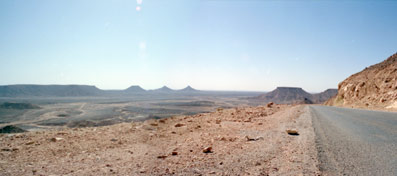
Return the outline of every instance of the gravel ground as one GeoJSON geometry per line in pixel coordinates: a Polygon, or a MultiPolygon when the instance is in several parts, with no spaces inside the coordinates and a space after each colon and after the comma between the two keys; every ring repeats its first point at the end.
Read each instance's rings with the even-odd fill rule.
{"type": "Polygon", "coordinates": [[[227,109],[220,109],[216,112],[187,116],[181,116],[160,120],[149,120],[144,122],[126,123],[103,127],[60,130],[53,130],[12,135],[4,135],[0,137],[0,167],[2,175],[144,175],[319,175],[317,153],[314,146],[315,139],[310,117],[303,106],[274,105],[270,107],[251,107],[227,109]],[[286,133],[286,129],[296,129],[300,134],[293,136],[286,133]]]}

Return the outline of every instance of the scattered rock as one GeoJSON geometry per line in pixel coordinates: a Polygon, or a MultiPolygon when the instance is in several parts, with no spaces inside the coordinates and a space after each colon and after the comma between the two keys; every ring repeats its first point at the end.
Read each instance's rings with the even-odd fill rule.
{"type": "Polygon", "coordinates": [[[157,156],[157,158],[162,159],[164,159],[168,157],[165,155],[159,155],[161,156],[157,156]]]}
{"type": "Polygon", "coordinates": [[[149,125],[154,126],[158,126],[158,124],[156,123],[152,123],[149,125]]]}
{"type": "Polygon", "coordinates": [[[11,151],[11,149],[9,148],[2,148],[1,151],[11,151]]]}
{"type": "Polygon", "coordinates": [[[261,137],[257,137],[253,138],[254,137],[245,136],[248,142],[249,141],[253,141],[262,140],[265,138],[261,137]]]}
{"type": "Polygon", "coordinates": [[[290,129],[285,131],[290,135],[294,135],[295,136],[299,135],[298,131],[296,130],[292,130],[290,129]]]}
{"type": "Polygon", "coordinates": [[[165,123],[166,120],[164,119],[160,119],[159,122],[161,123],[165,123]]]}
{"type": "Polygon", "coordinates": [[[114,138],[113,138],[109,141],[116,142],[118,140],[114,138]]]}
{"type": "Polygon", "coordinates": [[[30,142],[25,143],[25,145],[31,145],[35,143],[34,141],[30,141],[30,142]]]}
{"type": "Polygon", "coordinates": [[[179,123],[178,123],[174,126],[177,127],[181,127],[186,125],[179,123]]]}
{"type": "Polygon", "coordinates": [[[50,141],[52,142],[56,142],[62,140],[63,140],[63,138],[55,137],[53,138],[51,138],[50,141]]]}
{"type": "Polygon", "coordinates": [[[57,135],[67,135],[69,133],[65,132],[58,132],[57,135]]]}
{"type": "Polygon", "coordinates": [[[220,119],[216,119],[216,124],[220,124],[221,122],[221,120],[220,119]]]}
{"type": "Polygon", "coordinates": [[[271,102],[266,105],[268,108],[271,108],[274,104],[275,103],[271,102]]]}
{"type": "Polygon", "coordinates": [[[213,147],[206,147],[203,151],[203,153],[213,153],[212,148],[213,147]]]}
{"type": "Polygon", "coordinates": [[[178,152],[174,151],[170,154],[172,154],[174,156],[178,155],[178,152]]]}

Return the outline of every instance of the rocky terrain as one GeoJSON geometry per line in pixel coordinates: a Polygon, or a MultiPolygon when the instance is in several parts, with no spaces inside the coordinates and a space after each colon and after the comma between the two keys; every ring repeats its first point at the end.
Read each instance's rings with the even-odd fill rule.
{"type": "Polygon", "coordinates": [[[340,106],[362,108],[376,109],[380,109],[397,110],[397,53],[382,62],[364,69],[364,70],[351,76],[342,82],[338,86],[338,92],[337,96],[330,100],[326,103],[327,105],[340,106]]]}
{"type": "Polygon", "coordinates": [[[337,94],[337,90],[335,89],[329,89],[323,92],[316,94],[311,94],[307,92],[301,88],[295,87],[277,87],[276,89],[268,93],[260,95],[256,97],[252,97],[251,99],[259,101],[268,102],[274,102],[278,104],[319,104],[323,103],[329,99],[337,94]]]}
{"type": "Polygon", "coordinates": [[[171,118],[129,123],[124,123],[103,127],[80,128],[31,132],[16,134],[4,134],[0,136],[0,167],[2,175],[145,175],[318,175],[317,153],[314,142],[314,133],[309,115],[306,113],[307,109],[303,106],[279,105],[269,104],[265,106],[244,108],[219,109],[215,112],[186,116],[176,116],[171,118]]]}

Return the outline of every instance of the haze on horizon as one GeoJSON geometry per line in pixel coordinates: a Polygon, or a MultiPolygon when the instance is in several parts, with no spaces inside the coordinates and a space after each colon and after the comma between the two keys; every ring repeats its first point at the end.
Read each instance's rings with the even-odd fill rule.
{"type": "Polygon", "coordinates": [[[188,85],[200,90],[236,90],[269,91],[278,86],[286,86],[301,87],[310,92],[319,92],[329,88],[336,88],[338,83],[350,75],[381,61],[396,52],[397,44],[397,10],[397,1],[315,1],[311,0],[303,1],[188,0],[119,0],[115,1],[97,0],[61,0],[13,1],[0,1],[0,85],[17,84],[81,84],[94,85],[102,89],[124,89],[132,85],[138,85],[146,89],[156,89],[165,85],[174,89],[181,89],[188,85]]]}

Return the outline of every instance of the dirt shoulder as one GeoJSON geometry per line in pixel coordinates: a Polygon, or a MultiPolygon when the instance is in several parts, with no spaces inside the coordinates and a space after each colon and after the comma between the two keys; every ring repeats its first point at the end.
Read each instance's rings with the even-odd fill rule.
{"type": "Polygon", "coordinates": [[[82,128],[57,131],[30,132],[11,136],[7,135],[0,136],[0,167],[2,175],[108,175],[112,174],[121,175],[222,175],[318,175],[317,154],[314,143],[314,133],[309,115],[305,106],[274,105],[273,107],[255,107],[226,109],[215,112],[190,116],[181,116],[160,120],[150,120],[143,122],[116,124],[112,126],[93,128],[82,128]],[[296,129],[299,133],[298,137],[286,134],[286,129],[296,129]]]}

